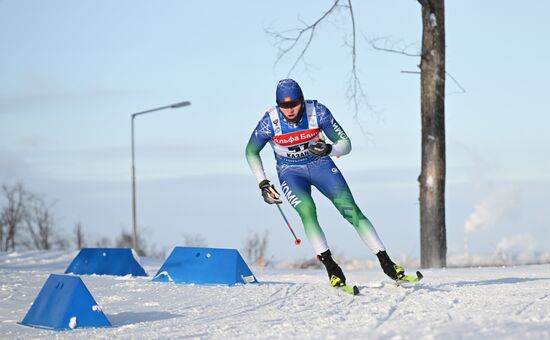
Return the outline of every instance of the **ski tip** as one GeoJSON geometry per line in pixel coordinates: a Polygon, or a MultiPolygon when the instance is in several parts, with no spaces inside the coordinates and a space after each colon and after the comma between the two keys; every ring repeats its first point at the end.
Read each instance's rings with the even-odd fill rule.
{"type": "Polygon", "coordinates": [[[360,291],[359,293],[359,288],[357,286],[353,286],[353,295],[359,295],[360,291]]]}
{"type": "Polygon", "coordinates": [[[416,274],[419,281],[423,278],[423,274],[419,271],[416,271],[416,274]]]}

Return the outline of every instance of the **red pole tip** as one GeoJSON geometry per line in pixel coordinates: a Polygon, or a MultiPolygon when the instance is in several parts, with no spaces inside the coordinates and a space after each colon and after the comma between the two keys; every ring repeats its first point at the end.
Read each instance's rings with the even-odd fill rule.
{"type": "Polygon", "coordinates": [[[300,239],[296,239],[295,242],[296,245],[300,245],[301,244],[301,240],[300,239]]]}

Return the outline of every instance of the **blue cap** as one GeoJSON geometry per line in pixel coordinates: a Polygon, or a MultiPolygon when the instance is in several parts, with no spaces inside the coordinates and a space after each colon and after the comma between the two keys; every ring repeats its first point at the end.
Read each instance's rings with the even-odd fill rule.
{"type": "Polygon", "coordinates": [[[303,93],[298,83],[291,79],[284,79],[279,81],[276,91],[276,103],[282,103],[295,101],[303,99],[303,93]]]}

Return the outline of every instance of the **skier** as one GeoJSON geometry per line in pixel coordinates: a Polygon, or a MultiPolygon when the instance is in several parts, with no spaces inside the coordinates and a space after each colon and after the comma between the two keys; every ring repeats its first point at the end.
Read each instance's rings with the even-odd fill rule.
{"type": "Polygon", "coordinates": [[[282,204],[281,196],[266,177],[259,153],[269,141],[273,149],[276,160],[276,167],[282,192],[288,201],[299,214],[307,236],[317,254],[317,258],[322,262],[327,271],[331,285],[335,287],[346,287],[346,279],[342,270],[332,257],[325,235],[318,222],[315,204],[311,195],[311,186],[315,186],[323,195],[330,199],[345,219],[351,223],[365,243],[378,258],[384,273],[394,280],[404,280],[413,281],[417,279],[404,274],[404,269],[391,260],[373,226],[357,206],[349,188],[342,174],[331,158],[348,154],[351,150],[350,140],[342,128],[333,117],[328,108],[316,100],[305,100],[299,84],[291,79],[284,79],[278,82],[276,90],[276,106],[269,108],[254,130],[246,147],[246,157],[249,165],[258,182],[264,201],[270,204],[282,204]],[[323,132],[333,143],[324,142],[323,132]]]}

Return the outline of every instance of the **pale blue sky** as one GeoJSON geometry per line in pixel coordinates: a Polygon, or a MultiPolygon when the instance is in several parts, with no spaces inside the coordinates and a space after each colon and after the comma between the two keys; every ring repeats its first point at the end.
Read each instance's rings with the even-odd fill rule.
{"type": "MultiPolygon", "coordinates": [[[[270,231],[270,252],[278,260],[310,257],[313,251],[307,242],[295,248],[276,209],[264,204],[244,158],[244,146],[265,108],[273,104],[276,81],[285,77],[295,57],[291,56],[274,68],[277,51],[265,28],[281,30],[300,26],[299,18],[309,23],[331,5],[331,1],[62,1],[2,0],[0,6],[0,184],[22,182],[31,191],[59,200],[54,210],[59,224],[68,234],[79,220],[91,239],[131,229],[130,113],[186,100],[192,101],[192,107],[149,114],[136,118],[136,164],[139,225],[157,247],[170,248],[183,242],[185,235],[201,234],[212,247],[240,248],[249,231],[270,231]]],[[[471,252],[491,254],[502,240],[533,240],[528,246],[537,251],[548,251],[550,222],[546,211],[550,196],[550,149],[548,96],[550,69],[547,61],[550,5],[543,1],[464,1],[446,3],[447,69],[467,91],[446,97],[447,146],[447,219],[449,254],[463,253],[464,227],[471,216],[480,218],[467,238],[471,252]]],[[[421,31],[419,4],[414,0],[354,1],[358,32],[358,64],[366,92],[376,112],[363,111],[360,116],[373,140],[368,142],[352,119],[353,111],[345,96],[350,64],[349,51],[343,42],[348,23],[343,15],[321,26],[307,56],[308,68],[301,64],[292,77],[300,82],[307,97],[318,99],[329,107],[353,141],[353,152],[337,161],[362,209],[374,223],[391,254],[418,257],[418,177],[420,162],[419,76],[399,72],[415,70],[419,59],[374,51],[364,38],[389,37],[392,41],[419,46],[421,31]]],[[[325,200],[317,194],[320,219],[333,249],[347,256],[365,258],[371,256],[352,229],[325,200]]],[[[268,176],[276,181],[271,151],[262,153],[268,176]]],[[[298,233],[304,237],[297,215],[287,206],[283,207],[298,233]]],[[[447,94],[460,90],[448,78],[447,94]]]]}

